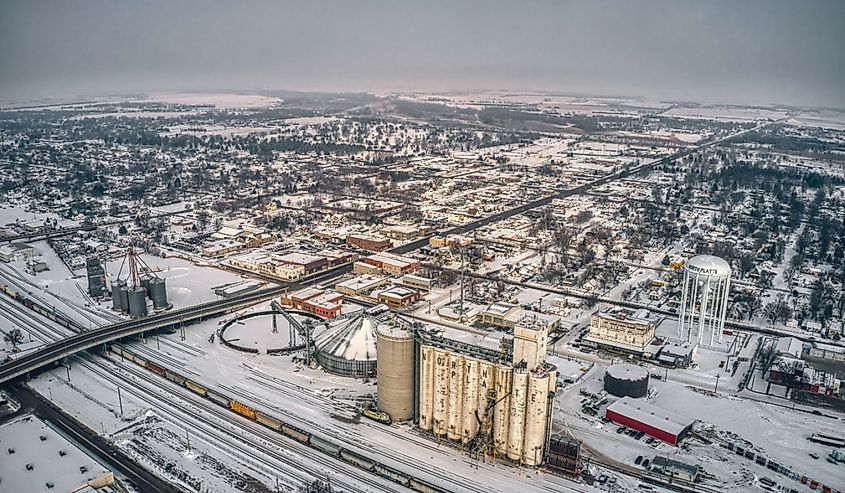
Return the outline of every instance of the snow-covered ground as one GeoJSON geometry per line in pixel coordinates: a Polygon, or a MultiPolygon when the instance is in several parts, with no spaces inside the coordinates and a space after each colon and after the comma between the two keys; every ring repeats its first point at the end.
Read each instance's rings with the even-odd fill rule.
{"type": "MultiPolygon", "coordinates": [[[[733,454],[718,445],[718,440],[746,441],[751,443],[758,452],[801,474],[805,474],[834,487],[845,488],[845,476],[840,474],[840,466],[827,463],[823,458],[830,450],[806,440],[813,433],[841,429],[841,422],[837,419],[816,415],[775,404],[748,399],[722,392],[718,394],[675,381],[671,374],[668,381],[651,379],[648,402],[688,422],[701,421],[693,428],[715,442],[709,445],[693,437],[688,437],[679,448],[662,443],[655,447],[616,431],[619,426],[612,423],[603,423],[604,407],[600,410],[599,417],[586,416],[580,412],[580,395],[576,389],[567,390],[561,398],[558,419],[565,420],[566,426],[590,448],[620,461],[632,464],[638,455],[648,456],[663,455],[692,464],[698,464],[718,479],[708,481],[713,487],[723,485],[733,491],[758,491],[754,485],[754,477],[769,476],[783,484],[801,488],[797,482],[776,474],[766,468],[733,454]],[[816,460],[808,455],[812,452],[817,453],[823,460],[816,460]]],[[[576,388],[596,392],[601,391],[605,365],[597,365],[576,388]]],[[[617,398],[609,395],[611,404],[617,398]]]]}

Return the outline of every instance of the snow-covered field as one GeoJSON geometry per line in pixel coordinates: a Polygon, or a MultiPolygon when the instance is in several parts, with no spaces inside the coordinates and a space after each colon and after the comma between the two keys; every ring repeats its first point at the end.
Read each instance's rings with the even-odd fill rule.
{"type": "Polygon", "coordinates": [[[661,114],[663,116],[667,116],[681,118],[714,120],[744,122],[749,121],[774,120],[786,117],[787,111],[758,108],[727,106],[700,106],[692,107],[676,106],[661,114]]]}
{"type": "Polygon", "coordinates": [[[279,102],[279,98],[257,95],[222,93],[155,93],[147,96],[146,100],[150,101],[175,104],[194,105],[212,105],[219,109],[259,108],[271,106],[279,102]]]}

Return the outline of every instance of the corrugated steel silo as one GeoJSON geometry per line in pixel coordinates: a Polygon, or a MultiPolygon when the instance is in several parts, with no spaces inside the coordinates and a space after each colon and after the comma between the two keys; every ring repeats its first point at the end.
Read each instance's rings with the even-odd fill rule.
{"type": "Polygon", "coordinates": [[[148,294],[153,303],[153,308],[157,310],[163,309],[169,306],[167,297],[166,284],[166,280],[162,278],[154,278],[149,280],[148,287],[148,294]]]}
{"type": "Polygon", "coordinates": [[[143,287],[138,286],[134,288],[130,288],[126,291],[127,297],[127,303],[129,315],[133,318],[139,318],[147,315],[146,293],[143,287]]]}

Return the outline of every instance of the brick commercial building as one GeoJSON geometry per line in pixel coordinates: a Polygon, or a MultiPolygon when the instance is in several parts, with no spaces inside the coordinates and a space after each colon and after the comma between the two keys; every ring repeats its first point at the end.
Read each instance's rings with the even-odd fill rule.
{"type": "Polygon", "coordinates": [[[325,318],[332,318],[340,314],[342,307],[343,295],[339,293],[331,291],[326,291],[314,288],[306,288],[290,294],[281,300],[283,303],[303,311],[325,318]]]}
{"type": "Polygon", "coordinates": [[[388,249],[392,247],[392,241],[389,239],[381,236],[371,235],[364,235],[356,234],[346,236],[346,242],[348,245],[372,251],[380,252],[388,249]]]}
{"type": "Polygon", "coordinates": [[[411,273],[417,271],[421,266],[420,261],[415,259],[398,255],[387,253],[381,253],[363,258],[363,262],[376,267],[386,274],[397,275],[401,275],[411,273]]]}

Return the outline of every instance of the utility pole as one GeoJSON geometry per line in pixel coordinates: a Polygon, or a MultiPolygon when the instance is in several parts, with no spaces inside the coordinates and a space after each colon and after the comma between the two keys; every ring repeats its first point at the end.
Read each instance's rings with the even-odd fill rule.
{"type": "Polygon", "coordinates": [[[123,416],[124,411],[123,410],[121,394],[121,391],[119,385],[117,388],[117,392],[119,403],[121,416],[123,416]]]}
{"type": "Polygon", "coordinates": [[[187,446],[188,452],[191,452],[191,447],[190,440],[189,431],[186,427],[186,432],[187,446]]]}
{"type": "Polygon", "coordinates": [[[70,372],[69,374],[70,365],[68,361],[67,363],[66,361],[65,366],[67,373],[67,381],[70,382],[70,372]]]}
{"type": "Polygon", "coordinates": [[[714,392],[715,394],[718,390],[718,385],[720,377],[720,374],[717,373],[716,378],[716,382],[714,392]]]}

